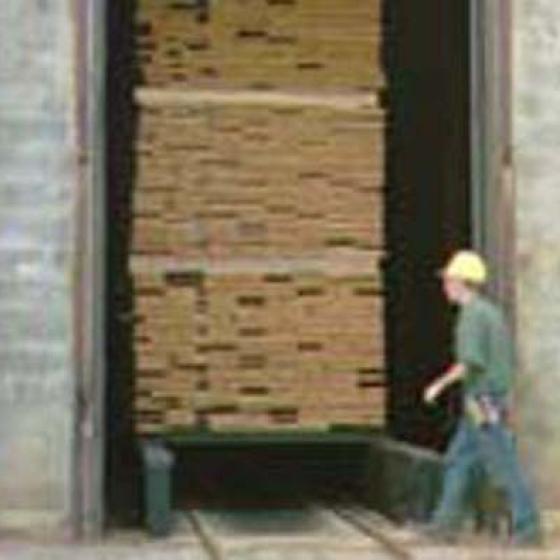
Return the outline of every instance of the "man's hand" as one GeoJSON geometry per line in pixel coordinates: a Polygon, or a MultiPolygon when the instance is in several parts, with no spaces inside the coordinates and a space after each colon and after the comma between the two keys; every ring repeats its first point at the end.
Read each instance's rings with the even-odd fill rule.
{"type": "Polygon", "coordinates": [[[466,375],[467,369],[464,365],[458,363],[449,368],[446,373],[434,381],[426,387],[423,397],[426,404],[434,404],[439,397],[441,393],[445,391],[450,386],[464,379],[466,375]]]}
{"type": "Polygon", "coordinates": [[[443,384],[442,386],[441,380],[436,380],[425,388],[423,396],[425,403],[430,405],[434,404],[444,389],[443,384]]]}

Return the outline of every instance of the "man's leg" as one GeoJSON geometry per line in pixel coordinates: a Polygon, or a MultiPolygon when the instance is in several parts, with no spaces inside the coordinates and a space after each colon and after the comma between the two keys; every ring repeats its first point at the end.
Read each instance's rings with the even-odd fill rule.
{"type": "Polygon", "coordinates": [[[442,494],[441,498],[432,518],[432,529],[435,533],[439,531],[444,534],[449,534],[458,530],[465,514],[466,494],[471,483],[471,476],[472,470],[479,460],[477,439],[472,427],[469,426],[466,420],[462,420],[448,448],[445,459],[445,469],[442,494]]]}
{"type": "Polygon", "coordinates": [[[514,537],[524,540],[538,539],[540,535],[540,529],[539,516],[533,495],[524,477],[518,460],[512,435],[510,431],[501,424],[495,424],[483,427],[478,430],[481,452],[488,473],[496,484],[505,490],[509,499],[512,512],[514,537]]]}

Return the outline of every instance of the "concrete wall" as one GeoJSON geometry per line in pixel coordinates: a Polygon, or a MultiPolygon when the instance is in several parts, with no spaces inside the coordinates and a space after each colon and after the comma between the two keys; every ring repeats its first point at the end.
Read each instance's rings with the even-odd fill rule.
{"type": "Polygon", "coordinates": [[[73,420],[72,264],[73,248],[72,220],[76,179],[73,37],[71,0],[2,0],[0,15],[2,54],[0,58],[0,273],[0,528],[15,525],[37,528],[59,528],[69,518],[71,507],[73,420]]]}
{"type": "Polygon", "coordinates": [[[560,470],[560,2],[556,0],[514,0],[514,35],[514,107],[514,157],[516,192],[516,301],[521,372],[519,386],[521,448],[537,483],[544,507],[560,509],[560,485],[558,481],[560,470]]]}

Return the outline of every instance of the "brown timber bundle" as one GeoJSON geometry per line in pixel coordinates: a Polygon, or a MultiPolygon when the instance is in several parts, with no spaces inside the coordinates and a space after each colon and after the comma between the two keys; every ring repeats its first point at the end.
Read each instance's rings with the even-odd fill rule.
{"type": "Polygon", "coordinates": [[[206,9],[201,9],[196,3],[177,0],[139,0],[137,23],[137,56],[140,64],[141,84],[159,87],[217,88],[228,87],[270,89],[307,89],[320,88],[372,91],[383,85],[381,0],[209,0],[206,9]]]}
{"type": "Polygon", "coordinates": [[[139,431],[146,432],[200,426],[216,429],[324,429],[339,425],[381,426],[384,418],[384,351],[383,302],[378,293],[378,276],[361,271],[352,275],[335,276],[325,262],[324,271],[304,271],[286,267],[273,273],[237,273],[207,269],[198,266],[190,271],[140,258],[134,262],[136,309],[135,339],[137,362],[136,410],[139,431]]]}
{"type": "Polygon", "coordinates": [[[315,253],[330,248],[351,248],[363,251],[376,251],[384,246],[383,214],[384,154],[384,114],[374,105],[344,107],[288,104],[290,98],[258,103],[259,95],[237,104],[230,94],[223,99],[204,101],[204,96],[186,96],[180,106],[162,106],[161,96],[150,99],[141,114],[137,150],[137,174],[135,194],[134,253],[165,254],[180,257],[280,255],[315,253]]]}

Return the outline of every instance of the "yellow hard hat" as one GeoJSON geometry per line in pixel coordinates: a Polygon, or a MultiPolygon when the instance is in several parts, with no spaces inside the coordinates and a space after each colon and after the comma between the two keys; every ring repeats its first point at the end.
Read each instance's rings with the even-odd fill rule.
{"type": "Polygon", "coordinates": [[[487,267],[482,257],[474,251],[462,250],[453,255],[441,274],[445,277],[461,280],[477,284],[483,284],[486,282],[488,275],[487,267]]]}

